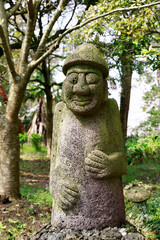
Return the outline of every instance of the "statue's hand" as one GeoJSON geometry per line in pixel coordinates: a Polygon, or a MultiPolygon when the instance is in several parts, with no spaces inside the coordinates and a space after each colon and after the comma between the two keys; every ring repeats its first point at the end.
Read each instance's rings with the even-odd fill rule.
{"type": "Polygon", "coordinates": [[[87,174],[88,175],[94,178],[106,178],[108,176],[109,172],[108,165],[109,159],[107,155],[101,151],[99,150],[94,150],[86,157],[85,162],[85,170],[87,174]]]}
{"type": "Polygon", "coordinates": [[[65,183],[61,186],[61,190],[59,195],[58,204],[61,209],[65,210],[69,210],[73,208],[73,207],[76,203],[79,197],[79,191],[76,185],[74,184],[65,183]]]}

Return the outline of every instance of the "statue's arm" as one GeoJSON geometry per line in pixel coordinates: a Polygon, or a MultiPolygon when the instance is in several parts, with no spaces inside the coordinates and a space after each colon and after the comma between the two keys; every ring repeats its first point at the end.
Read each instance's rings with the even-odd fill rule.
{"type": "Polygon", "coordinates": [[[125,163],[125,157],[123,153],[121,152],[116,152],[108,155],[105,153],[99,150],[94,150],[86,157],[85,162],[85,168],[86,174],[93,178],[103,179],[108,178],[116,177],[120,177],[125,174],[126,170],[125,163]]]}
{"type": "Polygon", "coordinates": [[[125,174],[126,170],[126,160],[124,152],[124,144],[122,132],[121,128],[120,115],[118,107],[116,101],[113,99],[109,99],[106,106],[108,114],[109,122],[111,123],[107,127],[110,133],[109,132],[110,137],[111,135],[109,144],[110,144],[114,145],[110,148],[112,149],[111,153],[107,154],[106,153],[101,151],[102,150],[94,150],[89,154],[85,160],[85,169],[87,174],[94,178],[106,178],[119,177],[125,174]]]}

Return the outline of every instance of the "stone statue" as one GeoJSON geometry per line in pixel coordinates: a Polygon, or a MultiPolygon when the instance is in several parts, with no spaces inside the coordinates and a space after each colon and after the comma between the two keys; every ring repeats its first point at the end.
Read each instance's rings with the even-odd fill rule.
{"type": "Polygon", "coordinates": [[[124,152],[124,146],[121,128],[119,111],[115,99],[108,99],[107,83],[106,78],[108,75],[108,69],[107,64],[97,48],[91,44],[86,43],[79,46],[64,62],[63,71],[66,76],[63,84],[62,93],[63,101],[57,104],[55,111],[54,118],[53,146],[52,155],[50,177],[50,190],[53,197],[52,225],[76,229],[101,229],[107,226],[119,226],[125,222],[125,213],[122,183],[122,176],[126,171],[126,166],[124,152]]]}

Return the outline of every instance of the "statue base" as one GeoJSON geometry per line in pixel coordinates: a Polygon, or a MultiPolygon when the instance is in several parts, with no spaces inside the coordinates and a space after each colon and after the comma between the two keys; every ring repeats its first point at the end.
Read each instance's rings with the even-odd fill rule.
{"type": "Polygon", "coordinates": [[[136,230],[135,226],[134,226],[128,222],[127,221],[126,225],[121,226],[120,228],[114,227],[115,228],[108,227],[101,230],[95,230],[97,229],[89,230],[75,230],[67,228],[55,227],[50,224],[48,224],[41,228],[31,239],[32,240],[81,240],[79,239],[88,240],[136,240],[145,240],[145,239],[144,235],[143,235],[136,230]]]}

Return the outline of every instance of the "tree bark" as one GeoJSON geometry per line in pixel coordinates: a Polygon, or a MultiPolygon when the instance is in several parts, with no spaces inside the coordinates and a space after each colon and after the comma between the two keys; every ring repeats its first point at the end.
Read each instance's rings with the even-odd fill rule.
{"type": "Polygon", "coordinates": [[[125,53],[123,57],[121,60],[122,67],[121,80],[121,89],[120,106],[120,114],[122,129],[124,139],[126,139],[127,135],[128,116],[129,111],[130,99],[131,88],[132,70],[132,62],[128,59],[126,54],[125,53]]]}
{"type": "MultiPolygon", "coordinates": [[[[157,83],[158,87],[160,87],[160,63],[157,69],[157,83]]],[[[160,98],[159,100],[159,106],[158,107],[160,112],[160,98]]],[[[159,60],[160,62],[160,58],[159,56],[159,60]]],[[[159,93],[160,95],[160,92],[159,93]]]]}
{"type": "Polygon", "coordinates": [[[18,135],[19,131],[19,123],[18,118],[11,121],[9,121],[6,117],[2,116],[1,119],[0,140],[1,153],[0,156],[0,195],[3,196],[5,195],[6,197],[11,196],[16,198],[20,196],[19,191],[19,166],[20,154],[19,139],[18,135]]]}
{"type": "Polygon", "coordinates": [[[44,77],[45,85],[44,83],[45,88],[46,100],[47,100],[46,105],[46,130],[47,148],[47,156],[50,157],[51,157],[51,152],[52,138],[53,122],[53,118],[52,101],[52,94],[51,90],[50,79],[51,75],[50,74],[50,70],[48,66],[47,68],[46,60],[44,60],[42,66],[42,72],[44,77]]]}
{"type": "MultiPolygon", "coordinates": [[[[159,64],[157,71],[157,84],[160,90],[160,65],[159,64]]],[[[160,113],[160,99],[159,97],[158,108],[158,109],[160,113]]],[[[160,132],[160,124],[158,128],[159,130],[159,134],[160,132]]],[[[160,96],[160,91],[159,92],[159,96],[160,96]]],[[[159,59],[160,61],[160,56],[159,59]]]]}
{"type": "Polygon", "coordinates": [[[47,156],[50,157],[51,157],[51,153],[52,139],[53,122],[53,118],[52,103],[52,94],[50,95],[51,94],[47,95],[47,109],[46,122],[47,142],[47,156]]]}
{"type": "Polygon", "coordinates": [[[20,156],[19,133],[19,122],[18,115],[26,86],[26,84],[20,85],[19,82],[16,83],[11,80],[12,83],[10,89],[7,106],[6,110],[6,114],[4,116],[0,115],[0,148],[1,152],[0,157],[0,195],[2,196],[18,198],[20,196],[19,189],[19,164],[20,156]]]}

